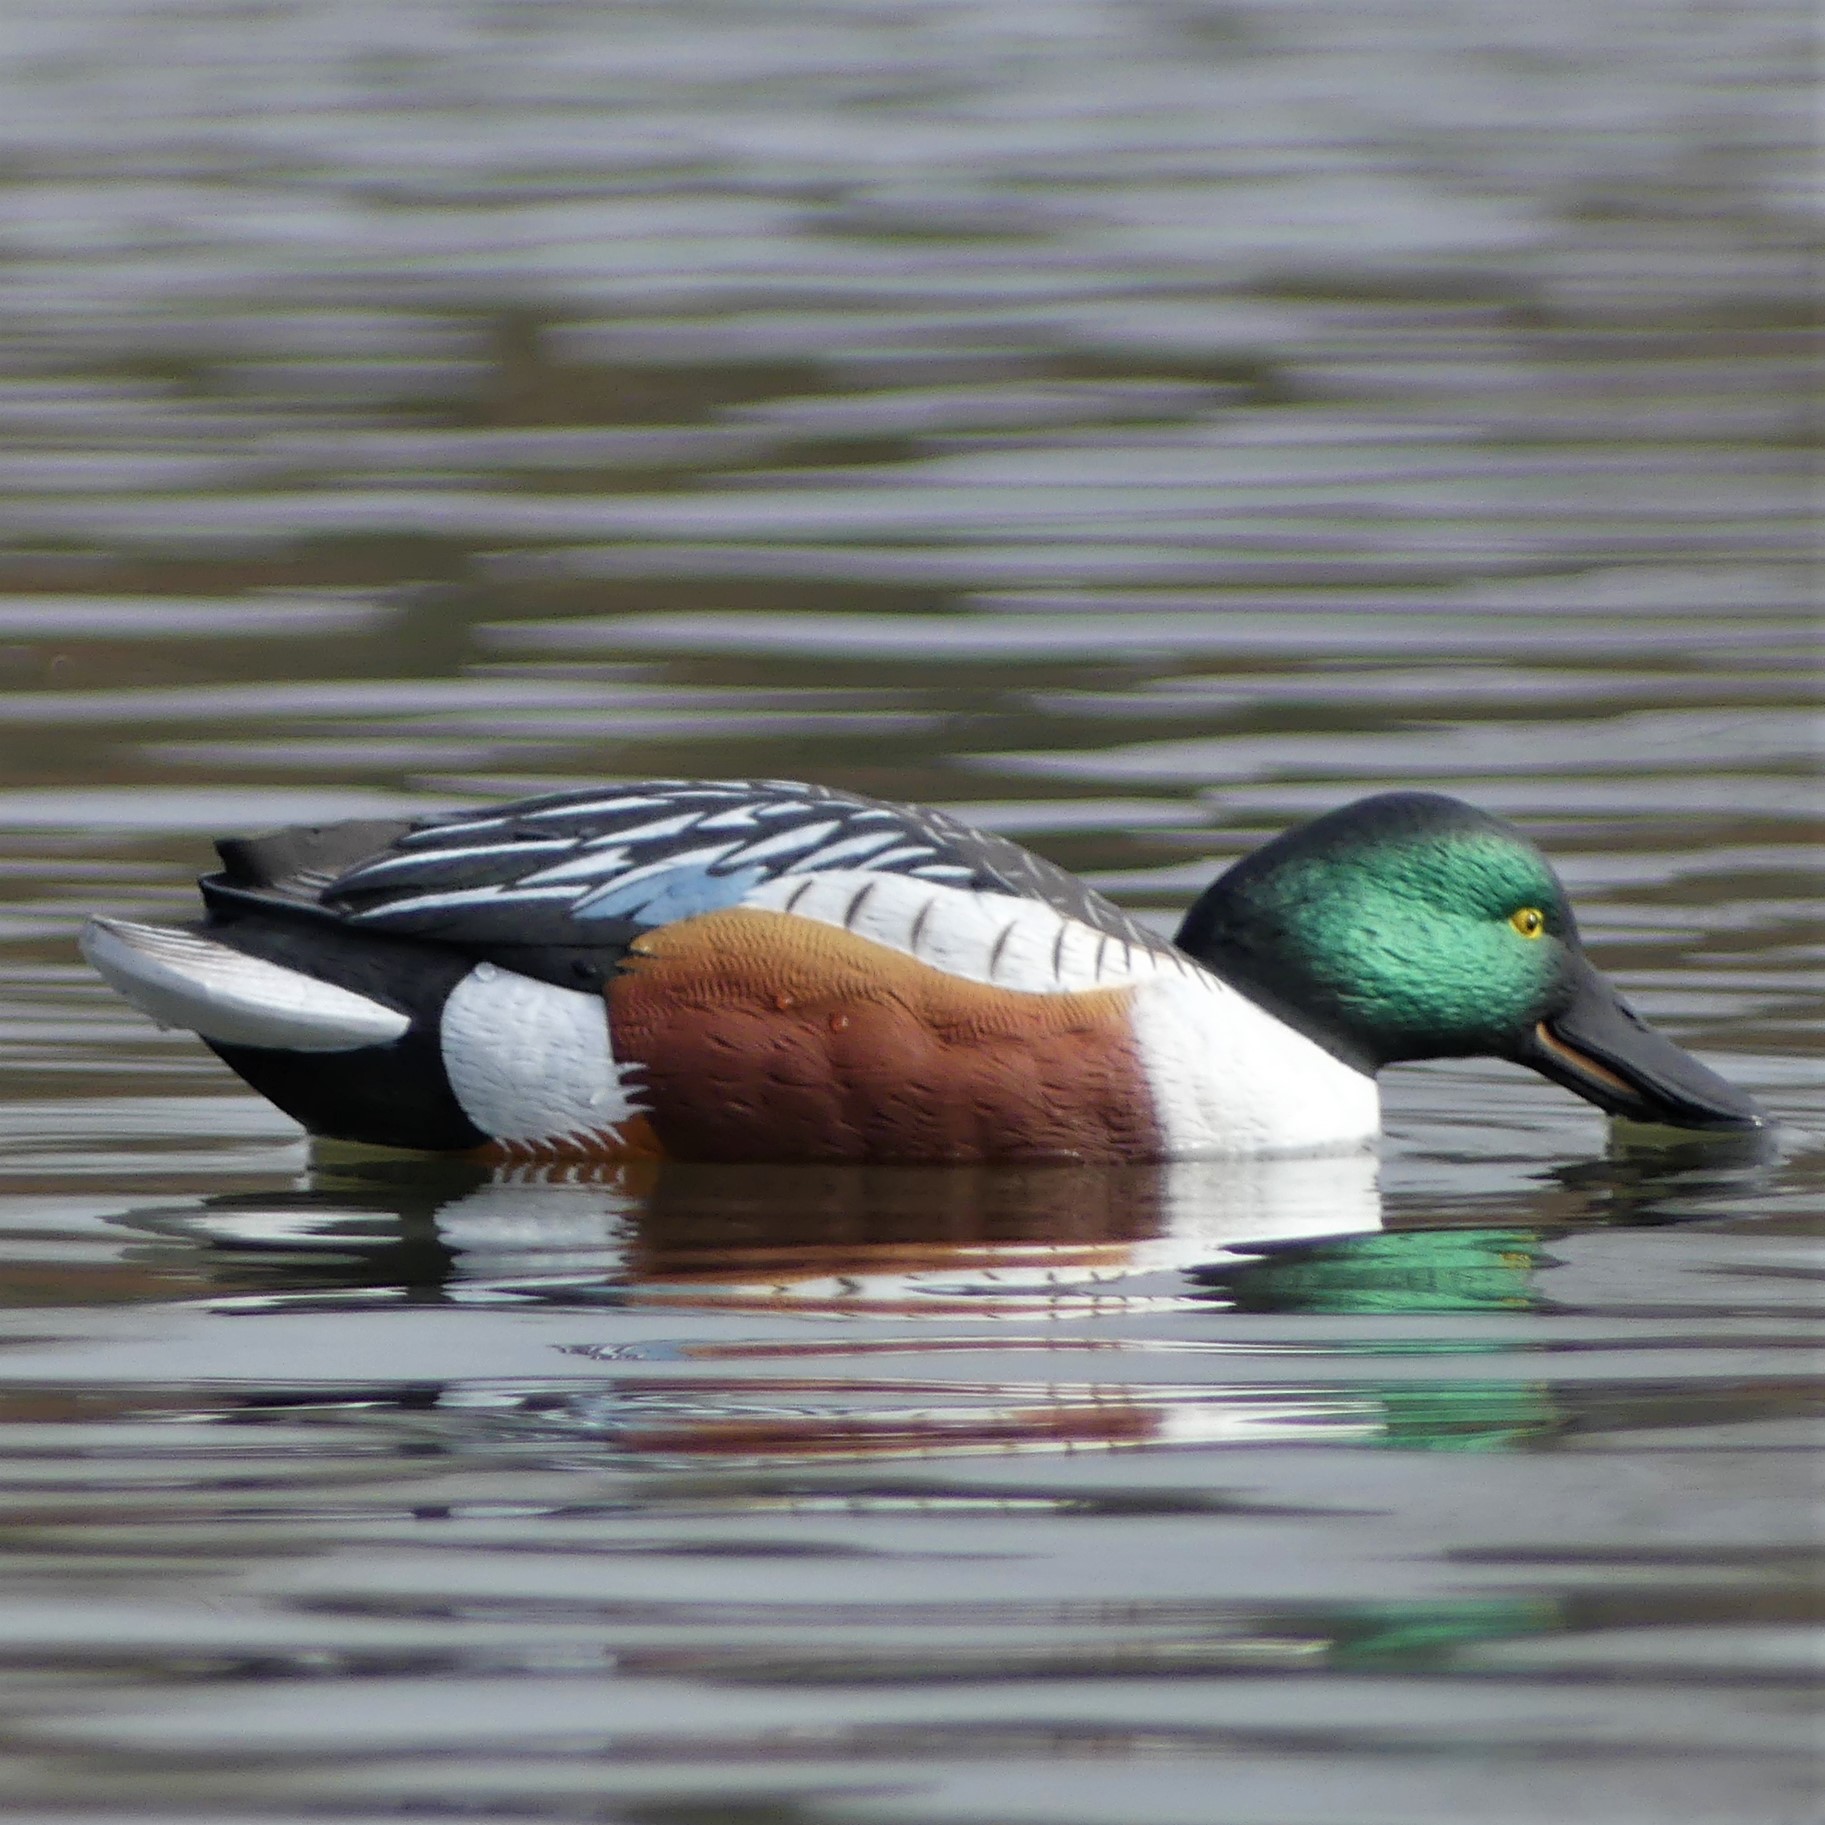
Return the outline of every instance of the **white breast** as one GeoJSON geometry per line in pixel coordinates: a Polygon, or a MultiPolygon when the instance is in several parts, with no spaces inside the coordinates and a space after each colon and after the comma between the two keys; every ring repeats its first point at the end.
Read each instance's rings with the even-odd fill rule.
{"type": "Polygon", "coordinates": [[[1136,987],[1130,1016],[1170,1157],[1189,1159],[1368,1148],[1380,1133],[1379,1095],[1375,1079],[1348,1066],[1208,972],[1197,969],[1191,982],[1158,976],[1136,987]]]}

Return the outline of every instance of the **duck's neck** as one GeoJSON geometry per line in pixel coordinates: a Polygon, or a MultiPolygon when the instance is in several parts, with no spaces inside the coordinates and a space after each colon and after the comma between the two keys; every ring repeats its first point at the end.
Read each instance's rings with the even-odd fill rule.
{"type": "Polygon", "coordinates": [[[1387,1060],[1367,1035],[1355,1029],[1340,1009],[1325,1005],[1327,999],[1303,973],[1289,966],[1283,949],[1247,917],[1247,908],[1222,892],[1221,880],[1195,902],[1175,936],[1176,946],[1273,1016],[1355,1070],[1373,1077],[1387,1060]]]}

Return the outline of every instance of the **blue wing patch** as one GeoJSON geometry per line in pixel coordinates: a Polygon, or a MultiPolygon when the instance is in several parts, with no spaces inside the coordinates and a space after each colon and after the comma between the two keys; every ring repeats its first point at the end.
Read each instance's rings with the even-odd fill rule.
{"type": "Polygon", "coordinates": [[[618,919],[650,928],[733,906],[767,871],[757,866],[717,874],[709,865],[682,861],[680,865],[632,882],[618,883],[573,905],[570,916],[579,920],[618,919]]]}

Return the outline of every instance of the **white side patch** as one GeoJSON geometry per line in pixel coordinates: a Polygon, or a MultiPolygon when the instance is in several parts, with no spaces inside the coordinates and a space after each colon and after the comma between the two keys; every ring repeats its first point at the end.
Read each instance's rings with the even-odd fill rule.
{"type": "Polygon", "coordinates": [[[160,1024],[188,1029],[218,1043],[303,1052],[338,1052],[391,1043],[408,1030],[409,1016],[369,998],[188,931],[98,917],[90,920],[79,938],[84,956],[112,987],[160,1024]]]}
{"type": "Polygon", "coordinates": [[[1183,1159],[1286,1153],[1369,1146],[1379,1132],[1379,1098],[1375,1079],[1349,1067],[1206,971],[1196,970],[1186,980],[1160,976],[1137,987],[1129,1017],[1153,1094],[1156,1114],[1171,1157],[1183,1159]]]}
{"type": "Polygon", "coordinates": [[[1171,953],[1132,945],[1065,916],[1042,901],[976,892],[898,874],[857,869],[798,876],[786,875],[757,884],[742,897],[741,906],[781,912],[842,928],[964,979],[1022,992],[1055,994],[1118,986],[1162,973],[1174,980],[1193,974],[1194,966],[1171,953]]]}
{"type": "Polygon", "coordinates": [[[482,1131],[501,1141],[549,1143],[588,1138],[618,1127],[637,1111],[628,1067],[618,1066],[611,1052],[606,1005],[601,995],[564,989],[482,962],[459,982],[444,1002],[439,1040],[446,1074],[465,1115],[482,1131]]]}

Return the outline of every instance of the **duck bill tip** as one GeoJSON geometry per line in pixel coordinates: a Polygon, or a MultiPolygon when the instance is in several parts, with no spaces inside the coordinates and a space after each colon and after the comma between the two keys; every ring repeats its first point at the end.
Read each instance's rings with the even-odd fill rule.
{"type": "Polygon", "coordinates": [[[1754,1099],[1640,1019],[1593,968],[1579,977],[1568,1005],[1534,1024],[1521,1048],[1521,1061],[1615,1116],[1636,1122],[1691,1130],[1750,1131],[1768,1126],[1768,1117],[1754,1099]]]}

